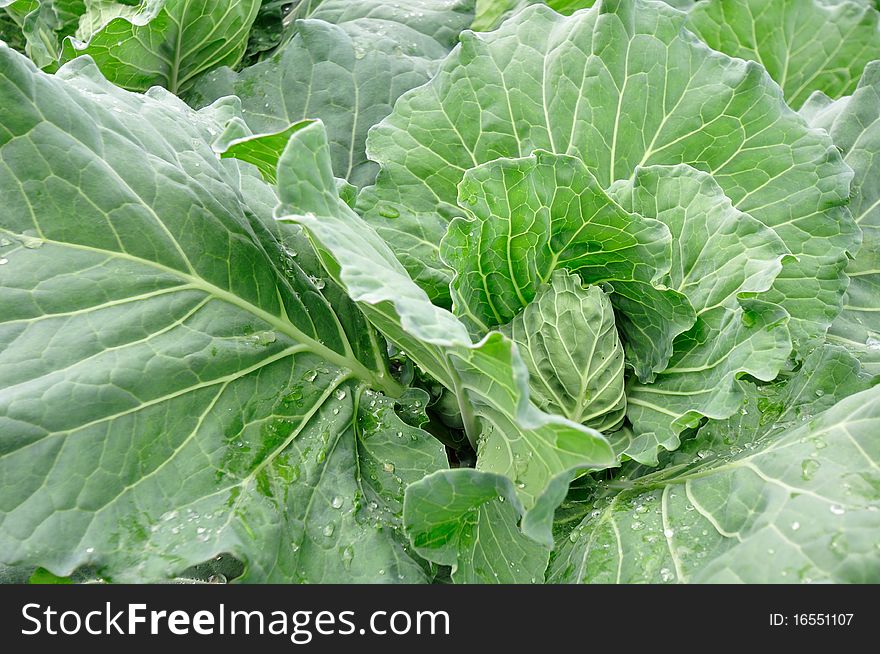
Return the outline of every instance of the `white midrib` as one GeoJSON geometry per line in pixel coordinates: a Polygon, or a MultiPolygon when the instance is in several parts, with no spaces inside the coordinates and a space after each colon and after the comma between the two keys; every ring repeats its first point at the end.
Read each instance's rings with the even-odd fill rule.
{"type": "MultiPolygon", "coordinates": [[[[260,319],[274,329],[306,347],[310,351],[338,367],[349,370],[357,377],[393,397],[398,396],[403,392],[400,386],[387,376],[370,371],[363,364],[352,357],[345,356],[335,351],[301,331],[293,324],[271,313],[224,289],[214,285],[202,278],[155,262],[132,256],[127,253],[107,250],[79,244],[52,240],[44,237],[45,242],[64,247],[86,251],[130,261],[139,265],[145,265],[177,277],[186,283],[190,289],[196,289],[249,313],[260,319]]],[[[14,237],[19,235],[2,229],[14,237]]]]}

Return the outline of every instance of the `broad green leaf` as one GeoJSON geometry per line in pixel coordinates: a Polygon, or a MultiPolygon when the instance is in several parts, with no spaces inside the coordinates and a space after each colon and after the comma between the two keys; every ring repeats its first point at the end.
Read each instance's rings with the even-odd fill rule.
{"type": "Polygon", "coordinates": [[[531,156],[519,159],[500,159],[468,170],[458,187],[459,203],[467,216],[453,219],[440,246],[442,260],[456,273],[451,284],[454,310],[478,333],[512,320],[534,297],[538,287],[559,267],[578,273],[585,283],[609,282],[614,288],[612,299],[618,312],[618,327],[625,337],[628,360],[642,379],[648,380],[665,367],[671,355],[673,339],[693,325],[695,314],[684,296],[659,284],[659,279],[668,272],[671,261],[671,241],[669,230],[659,221],[628,213],[606,196],[580,158],[538,151],[531,156]]]}
{"type": "Polygon", "coordinates": [[[442,43],[455,43],[460,31],[468,26],[473,17],[476,0],[397,0],[390,2],[379,0],[360,0],[356,3],[349,0],[302,0],[292,12],[288,32],[297,33],[301,26],[296,20],[303,19],[315,19],[334,24],[340,24],[365,18],[404,23],[420,33],[432,36],[442,43]]]}
{"type": "Polygon", "coordinates": [[[26,47],[26,39],[14,17],[0,8],[0,41],[4,42],[11,48],[24,54],[26,47]]]}
{"type": "Polygon", "coordinates": [[[305,120],[291,125],[286,129],[276,133],[258,134],[250,134],[247,126],[240,122],[233,127],[233,134],[228,130],[222,134],[214,144],[214,149],[220,152],[221,157],[238,159],[254,165],[260,172],[267,182],[275,184],[278,161],[292,133],[308,124],[305,120]],[[240,130],[245,133],[242,135],[234,134],[240,130]]]}
{"type": "Polygon", "coordinates": [[[67,38],[62,47],[62,60],[66,61],[84,54],[90,55],[107,78],[119,86],[130,90],[141,91],[153,86],[161,86],[175,93],[186,91],[198,75],[215,67],[236,65],[244,54],[250,28],[260,7],[260,0],[243,0],[232,3],[224,3],[213,0],[166,0],[161,3],[147,3],[133,15],[123,14],[107,23],[92,34],[87,42],[83,43],[67,38]]]}
{"type": "Polygon", "coordinates": [[[235,94],[242,99],[244,120],[254,132],[276,133],[305,118],[319,118],[328,126],[335,174],[359,186],[373,182],[377,166],[366,158],[364,143],[368,130],[389,114],[396,99],[403,93],[428,81],[442,59],[455,44],[458,32],[469,24],[474,0],[429,0],[388,3],[375,0],[342,3],[325,0],[308,19],[297,22],[297,35],[269,59],[237,73],[224,67],[205,75],[195,86],[187,99],[195,106],[202,106],[224,95],[235,94]]]}
{"type": "Polygon", "coordinates": [[[456,188],[467,170],[500,157],[521,158],[540,148],[581,158],[602,188],[632,176],[638,166],[685,163],[711,174],[735,207],[774,229],[797,259],[787,260],[768,298],[790,312],[792,335],[800,342],[821,337],[838,312],[845,284],[846,250],[855,251],[859,235],[846,208],[851,174],[825,133],[811,128],[785,104],[779,88],[758,65],[711,51],[685,29],[685,14],[660,3],[641,0],[610,0],[566,18],[539,4],[513,15],[496,31],[482,34],[462,33],[462,45],[449,56],[432,82],[402,96],[391,115],[371,131],[366,150],[382,166],[375,186],[363,190],[357,207],[393,248],[414,279],[438,302],[448,302],[451,271],[441,260],[438,245],[451,220],[460,215],[456,188]]]}
{"type": "Polygon", "coordinates": [[[788,249],[773,230],[734,208],[710,175],[686,166],[653,166],[637,169],[632,181],[615,182],[609,193],[627,211],[663,222],[671,232],[673,245],[670,271],[661,281],[663,285],[684,295],[696,311],[696,324],[674,341],[672,359],[650,384],[633,378],[627,388],[628,416],[634,427],[634,441],[624,453],[642,462],[656,464],[658,445],[670,451],[679,445],[678,434],[687,427],[695,426],[704,416],[723,420],[739,409],[744,395],[738,378],[744,374],[771,382],[785,365],[792,348],[788,327],[789,316],[783,308],[753,297],[768,290],[780,272],[788,249]]]}
{"type": "Polygon", "coordinates": [[[273,221],[269,212],[277,198],[251,166],[217,156],[210,146],[220,128],[160,88],[140,96],[112,86],[87,57],[70,63],[53,76],[42,74],[27,59],[0,45],[0,191],[5,203],[0,225],[0,557],[3,565],[41,566],[62,577],[85,566],[114,581],[155,581],[175,577],[191,566],[226,552],[245,563],[245,581],[427,581],[430,574],[399,531],[404,486],[447,466],[443,446],[425,432],[400,420],[394,402],[377,391],[399,395],[402,390],[385,370],[384,343],[334,283],[315,276],[302,235],[273,221]]]}
{"type": "Polygon", "coordinates": [[[147,0],[143,2],[136,1],[125,3],[118,2],[114,0],[85,0],[85,11],[80,18],[74,36],[77,41],[87,41],[96,33],[108,23],[117,18],[122,17],[132,22],[150,20],[158,14],[166,0],[147,0]]]}
{"type": "Polygon", "coordinates": [[[534,583],[541,581],[549,558],[550,548],[524,536],[518,525],[524,511],[510,479],[504,476],[464,468],[437,472],[408,487],[404,505],[404,526],[417,552],[427,559],[452,568],[452,580],[456,583],[534,583]]]}
{"type": "Polygon", "coordinates": [[[855,172],[850,207],[856,221],[863,231],[863,246],[846,270],[850,283],[844,301],[844,309],[829,331],[828,340],[844,345],[860,359],[865,369],[875,374],[880,374],[880,265],[880,143],[880,62],[874,62],[867,67],[858,87],[853,95],[833,102],[817,93],[802,109],[812,124],[828,130],[835,145],[842,150],[846,162],[855,172]]]}
{"type": "MultiPolygon", "coordinates": [[[[597,0],[547,0],[546,4],[558,12],[567,15],[579,10],[592,7],[597,4],[597,0]]],[[[695,4],[698,0],[660,0],[671,6],[683,10],[688,9],[695,4]]]]}
{"type": "Polygon", "coordinates": [[[495,28],[510,15],[526,6],[540,2],[540,0],[477,0],[476,9],[476,14],[470,27],[475,31],[487,31],[495,28]]]}
{"type": "Polygon", "coordinates": [[[503,330],[516,343],[529,371],[531,397],[539,408],[607,433],[614,431],[623,420],[626,408],[626,396],[624,392],[624,351],[615,327],[614,313],[610,299],[597,285],[582,289],[580,278],[563,271],[556,271],[548,285],[539,290],[537,297],[503,330]]]}
{"type": "Polygon", "coordinates": [[[355,213],[339,200],[332,174],[329,145],[322,124],[316,123],[294,132],[279,164],[279,186],[282,203],[277,216],[304,225],[324,259],[325,266],[380,330],[422,368],[455,393],[469,435],[478,447],[477,469],[506,476],[516,484],[517,494],[527,511],[541,504],[542,496],[557,476],[579,468],[603,468],[614,464],[614,457],[606,440],[599,432],[538,410],[529,400],[528,372],[512,341],[496,331],[474,345],[462,323],[446,310],[431,304],[426,294],[411,279],[384,241],[355,213]]]}
{"type": "Polygon", "coordinates": [[[635,467],[625,481],[600,483],[591,498],[583,504],[584,521],[563,537],[547,577],[550,582],[606,583],[611,582],[694,582],[794,583],[811,581],[873,583],[880,581],[880,551],[876,539],[880,516],[880,386],[849,395],[868,386],[855,360],[841,348],[824,348],[814,352],[794,379],[780,387],[749,387],[748,400],[731,420],[710,423],[668,460],[665,469],[648,474],[635,467]]]}
{"type": "Polygon", "coordinates": [[[262,0],[258,13],[251,28],[246,51],[242,61],[243,65],[248,66],[257,63],[264,55],[272,50],[282,42],[285,30],[284,23],[290,20],[290,13],[297,5],[296,0],[262,0]]]}
{"type": "Polygon", "coordinates": [[[4,12],[18,27],[25,40],[24,51],[39,67],[49,70],[57,68],[62,39],[74,33],[82,16],[86,10],[86,0],[0,0],[0,12],[4,12]]]}
{"type": "Polygon", "coordinates": [[[689,14],[688,27],[712,48],[733,56],[759,62],[782,88],[787,102],[794,108],[800,107],[813,91],[820,91],[835,98],[851,93],[855,88],[866,64],[880,57],[880,13],[871,5],[859,1],[830,3],[825,0],[741,0],[734,2],[723,0],[706,0],[696,4],[689,14]]]}

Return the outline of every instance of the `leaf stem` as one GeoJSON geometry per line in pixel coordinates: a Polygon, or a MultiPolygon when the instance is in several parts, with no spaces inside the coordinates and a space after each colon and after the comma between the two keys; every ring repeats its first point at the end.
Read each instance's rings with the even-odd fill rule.
{"type": "Polygon", "coordinates": [[[479,451],[477,441],[479,432],[479,428],[475,414],[471,403],[466,396],[461,378],[453,366],[449,365],[447,369],[450,378],[453,384],[453,391],[455,394],[467,438],[475,452],[479,451]]]}

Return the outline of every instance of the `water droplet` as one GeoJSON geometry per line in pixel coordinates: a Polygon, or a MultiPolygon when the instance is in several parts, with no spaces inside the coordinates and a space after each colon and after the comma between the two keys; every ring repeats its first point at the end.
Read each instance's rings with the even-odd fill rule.
{"type": "Polygon", "coordinates": [[[868,337],[865,344],[866,344],[867,349],[874,351],[880,351],[880,339],[872,337],[868,337]]]}
{"type": "Polygon", "coordinates": [[[344,400],[346,396],[346,394],[345,390],[341,389],[337,389],[334,394],[337,400],[344,400]]]}
{"type": "Polygon", "coordinates": [[[334,525],[332,524],[327,524],[322,530],[323,535],[326,537],[330,537],[333,535],[334,531],[334,525]]]}
{"type": "Polygon", "coordinates": [[[383,464],[383,468],[385,472],[392,473],[394,472],[395,468],[394,464],[389,462],[386,462],[383,464]]]}
{"type": "Polygon", "coordinates": [[[343,565],[348,570],[354,557],[354,551],[351,546],[347,546],[342,549],[340,558],[341,558],[343,565]]]}
{"type": "Polygon", "coordinates": [[[673,537],[675,532],[674,531],[674,530],[670,528],[666,528],[663,532],[664,536],[668,539],[673,537]]]}
{"type": "Polygon", "coordinates": [[[0,237],[0,247],[3,247],[11,245],[11,241],[8,239],[4,237],[0,237]]]}
{"type": "Polygon", "coordinates": [[[829,508],[830,512],[835,515],[842,515],[846,512],[845,508],[837,504],[832,504],[829,508]]]}
{"type": "Polygon", "coordinates": [[[631,529],[636,531],[641,530],[644,526],[644,524],[639,521],[634,521],[631,525],[631,529]]]}
{"type": "Polygon", "coordinates": [[[43,247],[43,239],[32,236],[21,235],[17,237],[21,244],[29,250],[35,250],[39,248],[43,247]]]}
{"type": "Polygon", "coordinates": [[[85,549],[86,553],[90,554],[94,552],[96,548],[90,547],[85,549]]]}
{"type": "Polygon", "coordinates": [[[334,509],[338,509],[342,507],[344,502],[344,499],[340,496],[336,496],[331,500],[331,505],[334,509]]]}
{"type": "Polygon", "coordinates": [[[227,578],[222,574],[213,574],[208,579],[208,583],[215,584],[227,584],[227,578]]]}
{"type": "Polygon", "coordinates": [[[387,219],[397,219],[400,215],[399,211],[395,207],[388,205],[383,205],[379,210],[379,215],[387,219]]]}
{"type": "Polygon", "coordinates": [[[821,389],[817,389],[814,394],[818,397],[822,397],[825,395],[825,391],[821,389]]]}
{"type": "Polygon", "coordinates": [[[8,264],[8,259],[6,258],[0,258],[0,265],[4,265],[8,264]]]}
{"type": "Polygon", "coordinates": [[[843,534],[836,534],[831,538],[830,545],[831,549],[838,554],[844,555],[848,553],[848,547],[845,538],[843,534]]]}
{"type": "Polygon", "coordinates": [[[660,570],[660,574],[661,580],[665,583],[669,583],[675,579],[675,575],[672,571],[667,568],[663,568],[660,570]]]}
{"type": "Polygon", "coordinates": [[[804,459],[801,464],[802,470],[802,478],[806,481],[812,480],[821,465],[816,459],[804,459]]]}
{"type": "Polygon", "coordinates": [[[264,347],[274,343],[277,339],[277,334],[273,331],[260,331],[250,335],[245,340],[250,344],[264,347]]]}
{"type": "Polygon", "coordinates": [[[800,525],[801,526],[799,522],[796,521],[791,523],[791,527],[792,531],[796,531],[800,529],[800,525]]]}

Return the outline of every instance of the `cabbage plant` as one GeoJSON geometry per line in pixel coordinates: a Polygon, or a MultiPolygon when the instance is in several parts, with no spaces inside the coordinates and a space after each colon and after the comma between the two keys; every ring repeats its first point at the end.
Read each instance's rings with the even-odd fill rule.
{"type": "Polygon", "coordinates": [[[601,0],[202,1],[0,0],[0,492],[0,578],[52,576],[120,582],[208,580],[285,583],[467,583],[880,582],[880,182],[880,12],[869,0],[601,0]]]}

